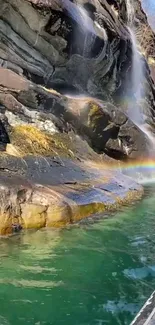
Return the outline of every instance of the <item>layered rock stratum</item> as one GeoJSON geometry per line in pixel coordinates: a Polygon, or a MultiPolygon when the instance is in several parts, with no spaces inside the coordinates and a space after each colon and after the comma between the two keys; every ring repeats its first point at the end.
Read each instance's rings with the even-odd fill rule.
{"type": "MultiPolygon", "coordinates": [[[[131,186],[129,179],[124,177],[126,185],[122,185],[121,174],[109,169],[109,164],[134,159],[142,159],[148,155],[149,141],[145,133],[129,119],[127,112],[128,104],[134,96],[132,89],[132,45],[131,36],[127,23],[127,9],[125,0],[116,1],[104,0],[26,0],[0,0],[0,103],[1,113],[0,133],[1,155],[0,159],[1,181],[1,234],[12,232],[12,228],[17,226],[25,228],[59,225],[64,225],[105,209],[107,204],[106,193],[115,197],[111,206],[118,206],[118,201],[122,202],[141,195],[142,191],[141,186],[135,184],[131,186]],[[101,169],[95,180],[92,175],[92,181],[88,181],[86,174],[79,179],[80,170],[87,170],[87,161],[95,162],[96,170],[101,169]],[[57,201],[65,202],[65,208],[57,213],[57,201]],[[66,172],[67,168],[69,173],[68,183],[60,183],[66,172]],[[55,168],[57,164],[57,179],[55,184],[55,168]],[[107,184],[111,184],[111,190],[106,191],[107,184]],[[122,200],[122,186],[125,196],[122,200]],[[75,206],[79,209],[76,217],[75,206]],[[37,168],[38,178],[34,177],[37,168]],[[83,182],[86,187],[84,192],[83,187],[83,182]],[[68,193],[74,192],[73,197],[68,193]],[[105,189],[100,187],[105,184],[105,189]],[[91,190],[96,185],[96,190],[91,190]],[[94,208],[89,208],[92,203],[94,208]],[[86,203],[88,197],[89,204],[86,203]]],[[[155,87],[147,60],[147,55],[142,43],[141,48],[141,59],[144,64],[144,79],[141,84],[145,94],[140,104],[145,116],[146,126],[150,132],[154,133],[155,99],[155,87]]],[[[141,25],[148,26],[146,17],[143,12],[139,0],[135,4],[135,24],[138,30],[141,25]]],[[[154,33],[150,39],[154,43],[154,33]]],[[[92,174],[89,169],[88,174],[92,174]]]]}

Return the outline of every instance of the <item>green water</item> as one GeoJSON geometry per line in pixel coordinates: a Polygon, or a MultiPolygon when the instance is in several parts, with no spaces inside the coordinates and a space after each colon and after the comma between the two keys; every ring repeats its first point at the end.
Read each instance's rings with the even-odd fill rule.
{"type": "Polygon", "coordinates": [[[0,238],[0,324],[23,325],[29,324],[42,325],[100,325],[104,324],[115,325],[128,325],[144,302],[155,288],[155,187],[147,189],[147,194],[143,200],[130,208],[126,208],[113,216],[113,218],[76,226],[60,231],[49,230],[31,231],[8,238],[0,238]]]}

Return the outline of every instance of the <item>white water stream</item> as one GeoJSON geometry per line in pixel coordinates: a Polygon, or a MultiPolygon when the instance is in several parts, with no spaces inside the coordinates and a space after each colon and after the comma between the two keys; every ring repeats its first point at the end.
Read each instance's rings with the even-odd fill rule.
{"type": "Polygon", "coordinates": [[[140,103],[143,95],[142,92],[142,87],[141,83],[144,77],[143,69],[143,65],[140,54],[138,50],[138,48],[136,38],[134,31],[134,29],[130,27],[128,27],[128,29],[130,33],[132,44],[132,73],[131,79],[132,85],[132,93],[133,99],[129,105],[128,110],[128,114],[130,118],[133,122],[139,126],[145,123],[143,113],[140,107],[140,103]]]}
{"type": "Polygon", "coordinates": [[[153,135],[149,129],[149,125],[146,123],[145,118],[141,104],[143,98],[144,98],[145,94],[142,85],[143,80],[145,79],[144,70],[142,57],[139,51],[138,44],[134,27],[134,22],[135,18],[134,7],[132,0],[126,0],[127,11],[128,23],[128,29],[130,34],[132,45],[132,74],[131,78],[132,84],[132,99],[128,107],[128,114],[130,118],[141,130],[146,136],[149,141],[150,152],[150,156],[152,156],[152,153],[155,152],[155,139],[153,135]]]}
{"type": "MultiPolygon", "coordinates": [[[[142,86],[143,80],[145,79],[143,63],[142,57],[139,51],[139,46],[136,37],[135,28],[134,26],[135,16],[133,0],[126,0],[127,13],[128,21],[128,29],[130,34],[132,46],[132,69],[131,73],[132,91],[132,99],[128,107],[128,114],[130,118],[141,130],[146,136],[148,140],[148,159],[154,158],[155,154],[155,138],[150,129],[149,124],[146,123],[145,117],[141,103],[143,98],[145,97],[145,91],[142,86]]],[[[146,183],[155,182],[155,173],[154,168],[150,169],[140,167],[135,170],[132,170],[130,176],[132,177],[135,175],[140,183],[146,183]]],[[[127,173],[128,175],[128,170],[127,173]]]]}
{"type": "MultiPolygon", "coordinates": [[[[135,16],[133,0],[126,0],[127,18],[128,20],[127,25],[130,35],[132,46],[132,69],[131,73],[132,93],[132,98],[130,101],[128,108],[128,113],[129,117],[142,131],[146,136],[149,141],[150,151],[150,157],[149,158],[153,157],[152,153],[155,152],[155,140],[153,135],[150,130],[148,125],[145,120],[145,116],[142,109],[141,102],[145,95],[142,85],[143,81],[145,78],[143,64],[142,55],[140,54],[134,26],[135,16]]],[[[93,42],[97,35],[102,37],[107,42],[107,35],[105,29],[101,27],[96,23],[89,17],[87,12],[82,6],[76,5],[67,0],[61,0],[64,2],[65,8],[76,22],[78,22],[78,26],[80,24],[81,28],[85,30],[85,40],[84,44],[83,53],[88,52],[88,47],[91,49],[92,44],[89,43],[92,41],[93,42]]],[[[150,173],[147,176],[145,170],[145,175],[140,170],[140,177],[143,181],[144,176],[151,180],[150,173]]]]}

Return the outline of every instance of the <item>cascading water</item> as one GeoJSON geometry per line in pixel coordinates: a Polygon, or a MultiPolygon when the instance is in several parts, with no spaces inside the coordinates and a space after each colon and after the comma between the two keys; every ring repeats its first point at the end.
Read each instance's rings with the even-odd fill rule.
{"type": "MultiPolygon", "coordinates": [[[[144,92],[142,92],[142,82],[145,77],[144,76],[143,62],[142,61],[141,56],[138,49],[138,45],[134,28],[134,22],[135,18],[134,7],[132,0],[126,0],[127,16],[128,22],[127,22],[132,44],[132,69],[131,73],[132,95],[132,99],[129,105],[128,110],[128,114],[130,118],[137,126],[141,128],[141,127],[145,122],[144,116],[140,106],[141,99],[143,98],[144,94],[144,92]]],[[[145,129],[146,128],[143,128],[143,133],[145,129]]]]}
{"type": "MultiPolygon", "coordinates": [[[[67,0],[61,0],[62,5],[63,7],[77,24],[78,24],[78,28],[81,29],[82,33],[84,36],[83,53],[82,53],[84,57],[89,57],[90,52],[94,45],[97,36],[98,37],[105,41],[107,40],[107,36],[105,31],[104,28],[102,28],[95,22],[90,18],[86,9],[81,5],[72,3],[71,1],[67,0]]],[[[78,45],[78,41],[81,45],[81,39],[78,40],[79,35],[75,35],[76,41],[78,45]]]]}
{"type": "MultiPolygon", "coordinates": [[[[130,34],[132,46],[132,75],[131,79],[132,87],[132,99],[128,107],[128,114],[131,120],[139,127],[149,140],[151,149],[154,148],[155,150],[154,142],[155,144],[154,138],[148,128],[149,127],[146,123],[144,115],[140,104],[145,95],[142,84],[144,77],[145,79],[143,68],[143,62],[141,54],[139,53],[135,30],[134,29],[134,22],[135,18],[134,7],[132,0],[126,0],[127,16],[128,21],[127,26],[130,34]]],[[[87,57],[89,55],[88,51],[91,51],[91,49],[97,36],[104,40],[106,45],[108,38],[105,29],[101,27],[95,22],[90,18],[86,10],[81,6],[73,3],[67,0],[61,0],[63,4],[64,8],[72,18],[75,21],[85,34],[85,40],[83,50],[83,56],[87,57]]],[[[141,168],[130,174],[130,176],[135,176],[135,172],[139,180],[143,182],[144,178],[149,179],[151,175],[146,173],[146,168],[144,172],[141,168]]],[[[127,174],[129,174],[128,171],[127,169],[127,174]]]]}
{"type": "Polygon", "coordinates": [[[87,32],[91,33],[95,35],[96,35],[96,32],[93,23],[91,19],[87,14],[85,9],[81,6],[77,6],[79,5],[73,3],[68,0],[61,0],[62,4],[62,7],[67,11],[74,21],[78,23],[79,27],[83,30],[83,28],[87,30],[87,32]]]}
{"type": "Polygon", "coordinates": [[[135,14],[134,9],[133,2],[132,4],[131,0],[126,0],[127,15],[128,26],[132,26],[133,24],[135,14]]]}
{"type": "MultiPolygon", "coordinates": [[[[107,48],[108,37],[105,29],[98,24],[93,17],[94,13],[93,12],[93,6],[86,9],[86,8],[81,5],[77,3],[75,4],[68,0],[61,0],[63,8],[72,19],[77,25],[77,31],[75,28],[74,35],[74,39],[78,51],[80,47],[80,54],[84,59],[80,60],[83,67],[83,75],[82,77],[84,81],[87,74],[85,70],[85,62],[87,70],[87,59],[94,58],[94,62],[97,59],[99,63],[105,55],[106,46],[107,48]],[[96,44],[99,43],[99,54],[98,52],[96,44]],[[93,54],[93,58],[91,55],[93,54]],[[95,55],[94,53],[95,49],[95,55]],[[82,49],[81,47],[82,44],[82,49]]],[[[74,97],[69,93],[65,94],[70,97],[74,97]]],[[[82,96],[83,98],[83,89],[81,89],[82,96]]],[[[81,94],[77,96],[81,99],[81,94]]],[[[88,94],[85,95],[88,97],[88,94]]]]}
{"type": "MultiPolygon", "coordinates": [[[[102,40],[107,41],[107,35],[105,29],[98,24],[97,23],[97,22],[92,20],[89,16],[87,11],[83,6],[79,5],[77,5],[77,10],[79,14],[81,25],[85,34],[84,42],[83,47],[83,56],[85,57],[89,57],[90,54],[92,49],[93,48],[97,37],[101,38],[102,40]]],[[[81,43],[81,40],[80,41],[81,43]]]]}
{"type": "Polygon", "coordinates": [[[128,27],[130,33],[132,44],[132,76],[131,80],[132,84],[132,94],[133,98],[128,108],[128,114],[130,118],[134,123],[140,127],[141,125],[145,123],[143,113],[140,107],[140,103],[143,95],[144,95],[142,91],[142,87],[141,83],[144,77],[143,68],[143,64],[140,55],[138,51],[136,37],[134,31],[131,27],[128,27]]]}
{"type": "Polygon", "coordinates": [[[96,38],[96,35],[94,27],[91,20],[90,19],[88,15],[86,10],[81,6],[77,6],[79,12],[81,17],[82,23],[83,26],[86,31],[85,34],[83,49],[83,57],[89,57],[89,54],[94,43],[96,38]]]}
{"type": "Polygon", "coordinates": [[[128,110],[128,114],[131,120],[141,129],[143,133],[145,133],[152,147],[153,140],[153,136],[149,130],[149,125],[147,126],[141,105],[141,102],[145,95],[145,91],[143,86],[142,85],[143,80],[145,79],[143,63],[142,57],[140,53],[139,52],[134,25],[135,16],[134,7],[132,0],[126,0],[127,15],[128,21],[128,29],[130,34],[132,46],[132,69],[131,73],[132,93],[132,99],[129,105],[128,110]]]}
{"type": "MultiPolygon", "coordinates": [[[[128,29],[130,34],[132,45],[132,69],[131,73],[132,93],[132,98],[130,101],[128,108],[128,115],[133,122],[137,125],[146,136],[148,140],[149,146],[149,155],[148,159],[154,158],[155,148],[155,139],[150,130],[149,129],[149,125],[146,123],[144,114],[141,106],[141,102],[145,95],[145,91],[143,88],[142,83],[145,77],[144,72],[143,62],[141,54],[139,53],[138,44],[136,39],[136,35],[134,27],[135,14],[134,10],[134,6],[131,0],[126,0],[126,4],[128,24],[128,29]]],[[[148,172],[141,167],[136,173],[136,175],[141,182],[151,181],[154,177],[154,170],[148,172]]],[[[130,176],[133,176],[133,170],[130,176]]]]}

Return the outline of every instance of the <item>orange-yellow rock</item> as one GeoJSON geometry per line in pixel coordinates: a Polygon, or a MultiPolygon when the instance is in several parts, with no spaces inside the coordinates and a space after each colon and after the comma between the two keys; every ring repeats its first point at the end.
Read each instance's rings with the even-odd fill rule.
{"type": "Polygon", "coordinates": [[[27,229],[30,228],[41,228],[45,226],[46,222],[46,217],[45,219],[46,213],[46,206],[33,204],[25,203],[26,204],[21,204],[21,208],[22,212],[21,216],[23,225],[22,226],[27,229]]]}
{"type": "Polygon", "coordinates": [[[46,226],[49,227],[60,227],[68,224],[71,223],[71,215],[72,217],[71,208],[68,206],[70,205],[64,204],[63,203],[60,205],[54,205],[54,204],[50,206],[49,207],[47,211],[46,218],[46,226]]]}

